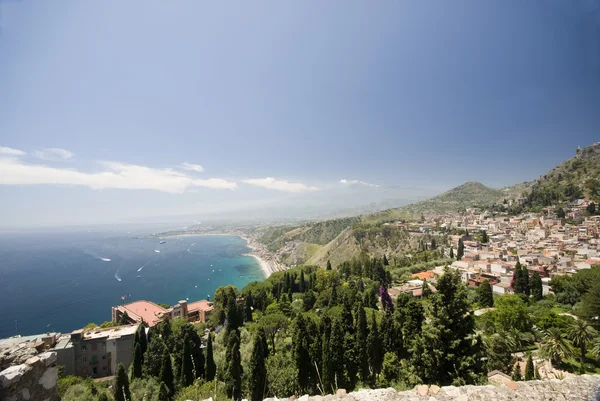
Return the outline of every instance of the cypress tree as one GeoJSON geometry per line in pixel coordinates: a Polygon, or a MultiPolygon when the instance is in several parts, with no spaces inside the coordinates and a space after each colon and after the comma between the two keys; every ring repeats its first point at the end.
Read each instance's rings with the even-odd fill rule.
{"type": "Polygon", "coordinates": [[[521,277],[522,275],[521,266],[520,261],[517,260],[515,267],[511,284],[515,293],[519,294],[523,293],[522,284],[523,282],[521,277]]]}
{"type": "Polygon", "coordinates": [[[515,363],[512,374],[512,380],[515,381],[521,381],[523,380],[521,372],[520,364],[518,362],[516,363],[515,363]]]}
{"type": "Polygon", "coordinates": [[[263,400],[266,388],[266,373],[265,358],[266,352],[264,348],[266,341],[258,332],[254,339],[252,354],[249,365],[250,367],[250,371],[248,380],[248,384],[250,392],[250,401],[261,401],[263,400]]]}
{"type": "Polygon", "coordinates": [[[134,378],[140,378],[142,375],[142,365],[143,363],[142,358],[141,347],[139,343],[135,345],[135,347],[133,361],[132,373],[134,378]]]}
{"type": "Polygon", "coordinates": [[[458,246],[457,256],[457,260],[461,260],[464,255],[464,244],[462,240],[463,239],[459,239],[458,246]]]}
{"type": "Polygon", "coordinates": [[[229,332],[226,354],[227,367],[226,370],[226,387],[227,395],[237,401],[241,400],[242,396],[241,380],[242,374],[240,347],[240,339],[238,330],[236,329],[229,332]]]}
{"type": "Polygon", "coordinates": [[[148,346],[148,342],[147,338],[144,324],[140,324],[139,329],[139,341],[141,349],[142,359],[143,361],[143,357],[146,351],[148,346]]]}
{"type": "Polygon", "coordinates": [[[253,318],[252,316],[252,312],[253,302],[254,304],[253,298],[251,292],[249,292],[245,299],[245,310],[244,308],[245,320],[247,322],[252,322],[253,318]]]}
{"type": "Polygon", "coordinates": [[[216,370],[216,365],[214,361],[212,345],[212,334],[209,333],[209,335],[206,350],[206,367],[205,371],[206,377],[206,381],[211,381],[215,378],[216,370]]]}
{"type": "Polygon", "coordinates": [[[493,293],[492,288],[488,280],[484,280],[478,288],[479,302],[482,307],[493,307],[494,303],[493,293]]]}
{"type": "MultiPolygon", "coordinates": [[[[345,357],[344,336],[345,338],[344,325],[342,321],[338,316],[332,321],[331,334],[329,345],[329,361],[331,366],[332,380],[331,385],[340,388],[346,388],[345,366],[346,364],[345,357]]],[[[333,388],[331,392],[336,392],[333,388]]]]}
{"type": "Polygon", "coordinates": [[[131,396],[129,388],[129,384],[126,372],[124,367],[122,363],[118,364],[115,381],[113,387],[113,396],[116,401],[131,401],[131,396]]]}
{"type": "Polygon", "coordinates": [[[368,379],[369,369],[369,362],[367,344],[367,329],[366,314],[362,302],[359,301],[357,308],[356,319],[356,342],[358,362],[359,374],[360,378],[363,383],[366,383],[368,379]]]}
{"type": "Polygon", "coordinates": [[[385,254],[384,253],[383,260],[383,264],[384,266],[388,266],[389,264],[389,262],[385,254]]]}
{"type": "Polygon", "coordinates": [[[240,315],[238,306],[235,294],[230,294],[227,301],[226,314],[227,323],[226,327],[227,331],[236,330],[240,325],[240,321],[239,317],[240,315]]]}
{"type": "Polygon", "coordinates": [[[308,334],[306,328],[306,322],[302,314],[299,314],[294,321],[294,325],[292,341],[293,353],[294,361],[298,372],[297,381],[302,392],[307,392],[310,387],[310,373],[312,370],[309,354],[308,334]]]}
{"type": "Polygon", "coordinates": [[[489,239],[486,231],[484,229],[482,232],[482,238],[481,242],[484,243],[488,243],[489,241],[489,239]]]}
{"type": "Polygon", "coordinates": [[[193,363],[192,356],[190,348],[190,339],[187,333],[184,338],[183,353],[182,352],[181,370],[180,375],[181,385],[184,387],[190,386],[194,381],[193,363]]]}
{"type": "Polygon", "coordinates": [[[535,375],[535,371],[531,353],[530,355],[529,353],[526,365],[525,376],[525,380],[528,381],[530,380],[534,380],[535,375]]]}
{"type": "Polygon", "coordinates": [[[431,248],[432,250],[436,249],[437,245],[435,238],[432,238],[431,243],[431,248]]]}
{"type": "Polygon", "coordinates": [[[329,260],[327,262],[326,270],[332,270],[332,266],[329,260]]]}
{"type": "Polygon", "coordinates": [[[169,396],[172,396],[174,394],[175,386],[171,360],[169,353],[166,348],[163,353],[161,370],[159,376],[159,381],[164,383],[167,387],[169,396]]]}
{"type": "Polygon", "coordinates": [[[331,349],[330,345],[331,335],[331,320],[326,315],[322,321],[321,345],[322,347],[322,360],[321,379],[323,383],[323,387],[322,392],[328,393],[334,391],[334,369],[332,365],[331,349]]]}
{"type": "Polygon", "coordinates": [[[300,275],[299,284],[299,292],[304,293],[305,291],[305,280],[304,271],[301,271],[300,275]]]}
{"type": "Polygon", "coordinates": [[[530,281],[531,294],[533,298],[537,301],[541,300],[543,298],[543,294],[542,281],[540,276],[538,272],[534,271],[530,281]]]}
{"type": "Polygon", "coordinates": [[[336,282],[334,282],[330,290],[329,307],[332,307],[338,304],[338,300],[337,291],[338,283],[336,282]]]}
{"type": "Polygon", "coordinates": [[[449,256],[450,258],[454,259],[454,252],[452,247],[450,247],[450,251],[449,256]]]}
{"type": "Polygon", "coordinates": [[[528,270],[526,266],[523,266],[521,272],[522,270],[521,277],[522,282],[521,287],[524,295],[528,297],[530,294],[529,273],[528,270]]]}
{"type": "Polygon", "coordinates": [[[373,376],[370,382],[374,383],[376,377],[379,373],[381,369],[382,360],[381,345],[381,340],[378,328],[375,311],[373,310],[371,314],[371,320],[369,332],[367,337],[368,359],[369,366],[373,376]]]}
{"type": "Polygon", "coordinates": [[[161,382],[160,385],[158,395],[159,393],[158,400],[160,400],[161,401],[170,399],[169,395],[169,391],[165,383],[161,382]]]}

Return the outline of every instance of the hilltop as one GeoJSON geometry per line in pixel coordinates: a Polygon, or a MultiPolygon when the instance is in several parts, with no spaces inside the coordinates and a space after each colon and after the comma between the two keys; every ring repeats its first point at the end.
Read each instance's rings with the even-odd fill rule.
{"type": "Polygon", "coordinates": [[[329,259],[333,263],[357,256],[363,251],[375,255],[395,255],[411,249],[410,241],[406,241],[409,237],[405,232],[385,223],[394,223],[398,221],[418,221],[423,217],[442,214],[461,213],[471,208],[490,209],[502,204],[506,206],[506,210],[514,214],[526,211],[536,211],[546,206],[566,203],[581,198],[596,200],[600,199],[600,141],[583,149],[578,149],[574,157],[560,164],[536,180],[498,189],[488,187],[481,183],[470,181],[427,200],[420,201],[409,205],[354,217],[309,223],[298,226],[291,225],[265,228],[261,240],[272,252],[278,251],[283,262],[289,264],[309,263],[324,266],[329,259]]]}

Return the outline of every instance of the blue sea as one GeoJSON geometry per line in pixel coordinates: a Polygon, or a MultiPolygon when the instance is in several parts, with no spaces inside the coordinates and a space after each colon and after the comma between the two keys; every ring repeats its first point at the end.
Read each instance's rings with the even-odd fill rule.
{"type": "Polygon", "coordinates": [[[143,299],[159,303],[175,304],[180,300],[194,301],[213,296],[217,287],[230,284],[241,288],[250,282],[264,279],[264,275],[255,259],[244,254],[250,251],[243,238],[232,236],[192,236],[166,237],[163,245],[158,238],[136,238],[122,234],[84,233],[24,234],[0,236],[0,338],[18,334],[25,335],[56,331],[65,333],[82,327],[91,322],[99,323],[111,319],[111,307],[122,303],[121,296],[128,302],[143,299]]]}

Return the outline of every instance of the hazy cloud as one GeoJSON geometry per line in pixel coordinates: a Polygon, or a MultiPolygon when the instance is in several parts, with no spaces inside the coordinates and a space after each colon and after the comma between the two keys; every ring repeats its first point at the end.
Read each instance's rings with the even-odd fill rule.
{"type": "Polygon", "coordinates": [[[360,185],[373,188],[377,188],[380,186],[379,185],[357,180],[351,180],[341,179],[340,182],[342,184],[350,185],[354,184],[355,185],[360,185]]]}
{"type": "Polygon", "coordinates": [[[24,151],[8,147],[5,147],[0,145],[0,155],[17,156],[22,156],[26,154],[24,151]]]}
{"type": "Polygon", "coordinates": [[[90,173],[84,172],[73,169],[49,167],[44,165],[23,163],[20,159],[6,158],[0,158],[0,185],[25,185],[48,184],[82,185],[95,189],[148,189],[171,193],[182,193],[191,188],[200,187],[223,189],[236,189],[237,183],[217,178],[201,179],[194,179],[182,173],[169,169],[160,169],[136,165],[112,162],[100,162],[105,171],[90,173]]]}
{"type": "Polygon", "coordinates": [[[38,158],[42,160],[53,161],[58,161],[67,160],[72,158],[74,154],[66,149],[58,148],[45,148],[41,150],[37,150],[33,151],[33,155],[38,158]]]}
{"type": "Polygon", "coordinates": [[[180,165],[180,168],[185,170],[198,172],[200,173],[204,171],[204,167],[200,165],[196,164],[188,163],[189,162],[185,162],[180,165]]]}
{"type": "Polygon", "coordinates": [[[264,178],[248,179],[242,181],[248,184],[265,188],[288,192],[309,192],[318,190],[319,188],[312,186],[308,186],[304,184],[300,183],[291,183],[285,180],[278,180],[272,177],[268,177],[264,178]]]}

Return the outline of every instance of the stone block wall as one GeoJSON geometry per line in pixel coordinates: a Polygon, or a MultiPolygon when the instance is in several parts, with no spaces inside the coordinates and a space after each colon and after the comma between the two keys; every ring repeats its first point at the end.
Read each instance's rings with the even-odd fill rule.
{"type": "Polygon", "coordinates": [[[59,401],[57,390],[58,369],[56,365],[56,352],[45,352],[28,358],[24,363],[14,365],[7,368],[0,372],[0,400],[5,401],[59,401]]]}

